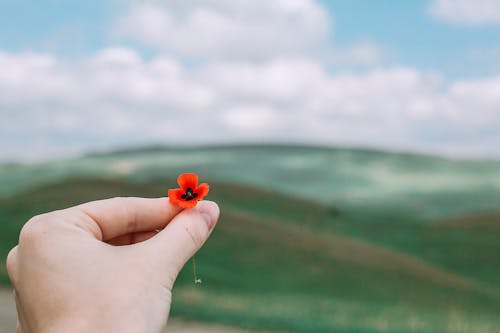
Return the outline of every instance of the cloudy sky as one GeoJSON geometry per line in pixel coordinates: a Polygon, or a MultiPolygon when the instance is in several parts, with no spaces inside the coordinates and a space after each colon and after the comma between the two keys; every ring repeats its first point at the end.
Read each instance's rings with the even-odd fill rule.
{"type": "Polygon", "coordinates": [[[357,146],[436,153],[454,157],[500,158],[500,1],[494,0],[349,0],[202,0],[125,1],[111,0],[0,0],[0,160],[33,160],[76,155],[86,151],[151,143],[188,144],[235,142],[286,142],[357,146]]]}

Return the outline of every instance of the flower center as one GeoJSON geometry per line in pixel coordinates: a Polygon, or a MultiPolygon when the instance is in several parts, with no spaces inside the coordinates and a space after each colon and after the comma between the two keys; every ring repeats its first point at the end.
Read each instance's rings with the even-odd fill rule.
{"type": "Polygon", "coordinates": [[[196,193],[194,193],[192,188],[187,188],[185,194],[183,194],[182,193],[181,198],[186,200],[187,201],[191,200],[197,197],[199,195],[196,193]]]}

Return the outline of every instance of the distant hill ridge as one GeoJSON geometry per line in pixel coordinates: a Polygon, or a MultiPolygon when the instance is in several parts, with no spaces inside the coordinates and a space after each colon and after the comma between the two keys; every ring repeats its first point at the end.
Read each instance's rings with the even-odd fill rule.
{"type": "Polygon", "coordinates": [[[160,145],[152,145],[91,154],[78,158],[59,160],[36,164],[0,166],[0,197],[11,194],[40,185],[75,177],[100,177],[104,179],[121,179],[139,182],[177,177],[181,172],[196,172],[205,180],[239,184],[271,190],[324,204],[339,203],[369,207],[374,211],[386,211],[403,210],[424,218],[451,217],[465,213],[473,214],[482,211],[496,211],[500,200],[500,162],[487,162],[454,160],[428,155],[388,152],[368,149],[282,144],[243,144],[239,145],[222,145],[181,147],[160,145]]]}
{"type": "MultiPolygon", "coordinates": [[[[413,157],[450,160],[456,160],[445,156],[430,153],[413,151],[405,151],[389,150],[380,148],[356,146],[337,146],[306,144],[276,143],[243,143],[236,144],[178,145],[157,144],[133,146],[106,150],[97,150],[89,152],[83,155],[87,157],[102,156],[110,156],[143,153],[176,152],[190,150],[251,150],[255,149],[270,150],[310,150],[334,152],[347,152],[378,155],[393,155],[403,157],[413,157]]],[[[456,159],[459,160],[467,160],[465,159],[456,159]]]]}

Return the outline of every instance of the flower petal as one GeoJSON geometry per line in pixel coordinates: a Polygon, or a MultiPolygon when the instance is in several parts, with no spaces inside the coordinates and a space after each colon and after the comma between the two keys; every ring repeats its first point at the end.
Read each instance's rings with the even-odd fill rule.
{"type": "Polygon", "coordinates": [[[198,201],[199,200],[191,200],[187,201],[183,200],[178,203],[178,206],[182,208],[192,208],[196,206],[198,201]]]}
{"type": "Polygon", "coordinates": [[[202,183],[195,189],[195,193],[199,194],[198,195],[196,199],[198,200],[202,200],[208,193],[209,191],[209,185],[206,183],[202,183]]]}
{"type": "Polygon", "coordinates": [[[175,205],[179,205],[183,200],[181,197],[181,195],[185,192],[181,189],[169,189],[168,192],[168,197],[171,203],[175,205]]]}
{"type": "Polygon", "coordinates": [[[180,175],[179,176],[177,180],[177,181],[181,189],[185,191],[188,187],[194,189],[197,187],[198,183],[198,177],[196,174],[192,173],[185,173],[180,175]]]}

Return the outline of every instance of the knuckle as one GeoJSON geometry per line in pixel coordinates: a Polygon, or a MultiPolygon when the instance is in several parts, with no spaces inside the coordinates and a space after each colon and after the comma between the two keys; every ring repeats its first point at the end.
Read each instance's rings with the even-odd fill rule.
{"type": "Polygon", "coordinates": [[[186,223],[185,225],[185,229],[188,234],[190,237],[193,243],[195,248],[200,248],[204,243],[206,239],[206,236],[208,232],[207,228],[204,222],[200,221],[197,220],[199,219],[193,219],[192,218],[191,223],[186,223]]]}
{"type": "Polygon", "coordinates": [[[17,263],[17,254],[18,248],[17,246],[12,249],[9,252],[6,259],[6,267],[7,273],[11,281],[14,283],[16,273],[17,263]]]}
{"type": "Polygon", "coordinates": [[[117,204],[119,206],[123,207],[124,210],[127,206],[128,202],[127,197],[118,196],[111,199],[112,200],[114,200],[117,204]]]}
{"type": "Polygon", "coordinates": [[[113,199],[117,204],[116,206],[119,208],[122,218],[127,221],[126,228],[127,233],[131,233],[135,232],[138,228],[139,223],[138,219],[137,212],[134,206],[134,202],[133,198],[127,197],[116,197],[113,199]]]}
{"type": "Polygon", "coordinates": [[[38,229],[39,229],[38,224],[38,219],[37,217],[33,217],[26,223],[25,224],[22,228],[19,235],[19,243],[22,244],[29,242],[33,239],[37,237],[38,229]]]}
{"type": "Polygon", "coordinates": [[[42,238],[47,231],[47,214],[41,214],[43,215],[38,215],[31,218],[22,228],[20,232],[19,238],[19,242],[21,245],[26,243],[30,243],[39,239],[42,238]]]}
{"type": "Polygon", "coordinates": [[[125,208],[129,208],[130,205],[133,201],[131,197],[117,196],[119,197],[114,197],[113,200],[115,200],[121,205],[125,208]]]}

